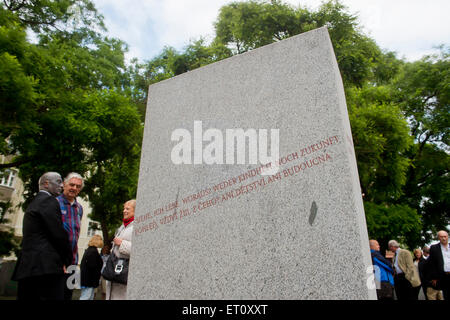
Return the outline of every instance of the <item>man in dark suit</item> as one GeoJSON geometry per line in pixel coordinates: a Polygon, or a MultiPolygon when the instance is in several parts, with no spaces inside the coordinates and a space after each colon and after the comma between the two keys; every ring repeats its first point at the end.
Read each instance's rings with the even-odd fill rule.
{"type": "Polygon", "coordinates": [[[443,291],[444,300],[450,300],[450,247],[448,241],[448,233],[445,231],[439,231],[438,236],[440,243],[435,244],[430,247],[430,255],[427,262],[427,266],[429,269],[429,274],[431,281],[432,286],[443,291]]]}
{"type": "Polygon", "coordinates": [[[46,172],[39,180],[39,192],[28,207],[25,213],[23,223],[23,231],[22,250],[20,254],[13,274],[12,279],[18,282],[18,300],[63,300],[65,283],[64,272],[65,267],[70,265],[72,256],[67,234],[62,223],[60,207],[55,197],[62,192],[63,186],[61,176],[55,172],[46,172]]]}
{"type": "Polygon", "coordinates": [[[419,274],[423,291],[424,293],[425,299],[428,300],[427,289],[428,289],[428,285],[427,281],[428,281],[427,269],[427,265],[429,254],[430,249],[428,246],[424,246],[422,250],[423,254],[423,259],[419,260],[418,265],[419,274]]]}

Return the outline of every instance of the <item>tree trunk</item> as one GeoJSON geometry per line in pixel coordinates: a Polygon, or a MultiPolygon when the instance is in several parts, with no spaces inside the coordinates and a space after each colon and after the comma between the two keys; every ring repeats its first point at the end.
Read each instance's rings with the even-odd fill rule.
{"type": "Polygon", "coordinates": [[[111,244],[112,239],[110,239],[109,234],[109,232],[106,221],[101,221],[101,228],[103,236],[105,246],[108,245],[111,250],[112,245],[111,244]]]}

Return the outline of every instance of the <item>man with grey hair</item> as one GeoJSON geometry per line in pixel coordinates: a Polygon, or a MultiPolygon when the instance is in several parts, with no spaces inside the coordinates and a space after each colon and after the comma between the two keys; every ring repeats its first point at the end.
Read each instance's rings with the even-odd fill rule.
{"type": "Polygon", "coordinates": [[[428,259],[430,252],[430,248],[428,246],[424,246],[422,249],[424,259],[428,259]]]}
{"type": "Polygon", "coordinates": [[[431,286],[438,290],[442,290],[444,298],[444,300],[450,300],[450,246],[448,240],[448,231],[440,230],[437,235],[440,243],[435,244],[430,247],[430,255],[428,259],[428,264],[430,272],[431,286]]]}
{"type": "MultiPolygon", "coordinates": [[[[77,245],[80,233],[80,227],[83,214],[83,209],[80,203],[78,203],[76,198],[84,186],[84,180],[80,174],[73,172],[67,175],[64,181],[63,193],[57,197],[61,210],[63,226],[68,235],[68,239],[71,245],[72,251],[72,258],[71,265],[78,265],[78,245],[77,245]]],[[[72,290],[65,286],[65,300],[72,300],[72,290]]],[[[70,276],[70,274],[66,274],[67,280],[70,276]]]]}
{"type": "Polygon", "coordinates": [[[71,251],[68,239],[62,223],[60,208],[55,196],[61,193],[63,186],[61,176],[55,172],[46,172],[39,180],[39,191],[26,210],[23,221],[23,231],[22,250],[18,258],[13,274],[12,279],[18,282],[18,300],[64,300],[64,269],[71,264],[71,251]]]}
{"type": "Polygon", "coordinates": [[[390,250],[395,253],[394,260],[394,284],[395,290],[398,300],[417,300],[417,296],[415,296],[413,288],[418,286],[421,284],[418,272],[415,267],[413,261],[412,256],[410,252],[399,248],[399,244],[396,240],[392,240],[388,242],[389,251],[390,250]]]}

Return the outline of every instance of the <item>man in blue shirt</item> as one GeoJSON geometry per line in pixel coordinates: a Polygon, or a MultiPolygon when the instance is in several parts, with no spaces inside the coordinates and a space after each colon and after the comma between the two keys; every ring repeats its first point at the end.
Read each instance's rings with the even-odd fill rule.
{"type": "MultiPolygon", "coordinates": [[[[72,265],[78,265],[78,248],[77,243],[79,238],[80,232],[81,221],[83,214],[83,207],[77,202],[76,198],[84,186],[84,179],[77,173],[69,173],[64,180],[64,184],[63,193],[57,197],[61,210],[63,226],[67,233],[72,250],[72,265]]],[[[72,300],[72,291],[66,284],[65,289],[65,300],[72,300]]],[[[70,274],[66,274],[66,277],[69,278],[70,274]]]]}

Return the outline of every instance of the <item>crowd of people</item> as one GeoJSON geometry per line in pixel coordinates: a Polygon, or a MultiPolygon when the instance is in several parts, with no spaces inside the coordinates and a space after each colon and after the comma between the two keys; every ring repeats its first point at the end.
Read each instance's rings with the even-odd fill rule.
{"type": "MultiPolygon", "coordinates": [[[[22,247],[11,279],[18,282],[17,300],[72,300],[73,291],[76,287],[77,278],[73,276],[73,266],[78,266],[78,241],[80,233],[80,226],[83,215],[83,208],[77,200],[78,195],[84,187],[84,179],[78,173],[70,173],[63,181],[60,174],[56,172],[48,172],[39,177],[39,192],[27,208],[24,217],[22,247]]],[[[111,253],[108,244],[104,245],[101,235],[95,235],[90,239],[87,250],[85,251],[80,264],[80,280],[78,284],[81,289],[80,300],[94,300],[95,289],[101,286],[104,299],[113,300],[126,299],[126,284],[105,280],[101,275],[111,255],[120,259],[129,259],[131,250],[131,240],[136,200],[131,200],[124,203],[123,218],[123,223],[117,231],[113,240],[111,253]],[[102,255],[97,251],[101,249],[102,255]]]]}
{"type": "Polygon", "coordinates": [[[394,240],[388,241],[388,249],[384,257],[380,251],[380,246],[377,240],[370,240],[369,242],[377,287],[377,296],[379,300],[392,300],[396,297],[399,300],[418,300],[420,291],[422,291],[426,300],[450,300],[450,248],[448,240],[448,232],[443,230],[436,233],[440,243],[435,244],[430,247],[426,246],[422,249],[418,248],[413,251],[413,255],[409,250],[401,249],[398,242],[394,240]]]}
{"type": "MultiPolygon", "coordinates": [[[[70,173],[63,181],[59,173],[47,172],[39,178],[39,192],[27,208],[24,216],[22,248],[11,279],[18,282],[18,300],[71,300],[74,287],[72,273],[68,270],[78,265],[78,242],[83,208],[76,198],[85,185],[82,176],[76,173],[70,173]]],[[[421,288],[427,300],[450,300],[450,250],[447,231],[439,231],[437,235],[440,243],[422,249],[415,249],[413,253],[401,248],[398,242],[394,240],[389,241],[386,255],[381,255],[379,241],[369,240],[370,248],[377,286],[378,299],[418,300],[421,288]]],[[[130,258],[134,216],[136,205],[136,200],[129,200],[124,204],[122,225],[118,229],[110,246],[104,243],[101,235],[94,235],[91,239],[80,263],[80,284],[81,291],[80,300],[94,300],[95,289],[101,286],[102,298],[108,300],[125,300],[127,291],[126,278],[116,282],[114,277],[106,281],[107,273],[105,269],[113,269],[112,274],[122,272],[125,262],[130,258]],[[121,260],[120,265],[110,264],[121,260]]]]}

